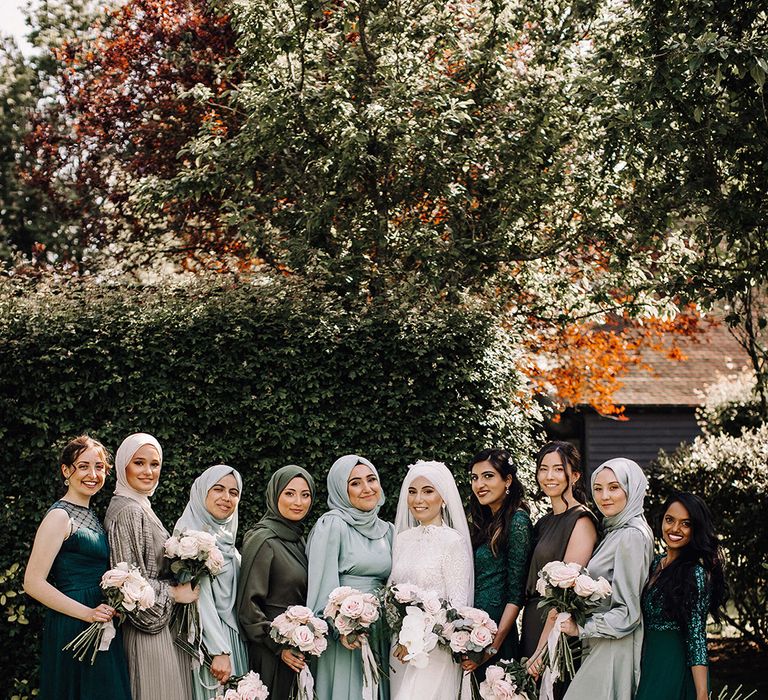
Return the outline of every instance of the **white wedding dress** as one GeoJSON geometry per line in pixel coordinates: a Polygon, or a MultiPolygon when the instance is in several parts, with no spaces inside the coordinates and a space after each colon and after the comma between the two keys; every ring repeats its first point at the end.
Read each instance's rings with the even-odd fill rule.
{"type": "MultiPolygon", "coordinates": [[[[394,549],[395,554],[389,584],[409,583],[426,590],[433,591],[456,607],[466,606],[471,598],[472,591],[467,590],[472,564],[462,536],[455,530],[445,525],[419,526],[401,531],[396,537],[394,549]]],[[[392,700],[452,700],[458,696],[462,672],[459,664],[454,662],[449,651],[438,646],[429,653],[429,664],[424,668],[420,669],[396,659],[390,652],[390,684],[392,700]]]]}

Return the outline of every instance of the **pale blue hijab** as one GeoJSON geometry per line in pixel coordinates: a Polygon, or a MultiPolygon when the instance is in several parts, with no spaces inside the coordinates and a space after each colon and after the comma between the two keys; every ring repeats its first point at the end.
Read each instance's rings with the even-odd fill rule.
{"type": "Polygon", "coordinates": [[[368,460],[357,455],[345,455],[336,460],[329,471],[327,477],[328,505],[329,509],[328,514],[338,517],[369,539],[379,539],[389,533],[389,525],[378,517],[379,510],[385,501],[383,490],[375,507],[370,511],[363,511],[353,507],[349,499],[347,483],[351,472],[357,464],[362,464],[370,468],[378,479],[379,475],[373,464],[368,460]]]}
{"type": "Polygon", "coordinates": [[[189,501],[174,528],[174,535],[186,530],[197,530],[214,534],[225,561],[224,569],[210,582],[214,600],[219,617],[233,629],[238,630],[237,619],[234,610],[240,564],[240,555],[235,546],[238,524],[238,508],[228,518],[221,520],[216,518],[208,512],[205,503],[209,491],[221,479],[230,474],[234,476],[242,497],[242,477],[234,468],[227,465],[220,464],[208,468],[194,481],[191,488],[189,501]]]}

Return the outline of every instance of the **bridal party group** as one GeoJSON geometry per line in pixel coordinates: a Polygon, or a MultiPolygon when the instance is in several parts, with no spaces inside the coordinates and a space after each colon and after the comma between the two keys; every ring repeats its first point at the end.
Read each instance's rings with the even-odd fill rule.
{"type": "MultiPolygon", "coordinates": [[[[726,592],[718,540],[707,505],[693,493],[674,492],[663,505],[657,547],[643,508],[648,483],[642,469],[630,459],[613,458],[586,475],[574,445],[549,441],[536,454],[535,483],[524,483],[508,450],[482,449],[459,474],[440,462],[419,461],[404,470],[394,524],[378,517],[385,498],[377,467],[365,457],[345,454],[327,471],[327,508],[316,502],[316,482],[308,470],[291,464],[275,471],[266,486],[263,518],[249,525],[238,548],[238,503],[247,497],[239,470],[224,464],[208,467],[191,485],[188,502],[173,527],[166,527],[153,510],[152,499],[162,474],[163,448],[153,436],[140,432],[124,439],[112,459],[102,443],[86,435],[68,442],[58,463],[65,494],[51,506],[40,523],[25,572],[24,590],[46,607],[40,666],[40,700],[205,700],[218,697],[232,680],[255,671],[273,700],[297,697],[297,679],[310,677],[317,700],[449,700],[466,697],[499,677],[500,660],[520,660],[528,683],[543,686],[542,697],[572,700],[703,700],[708,697],[707,618],[719,618],[726,592]],[[340,590],[379,595],[390,586],[426,590],[455,609],[474,607],[495,624],[479,656],[432,644],[418,663],[403,634],[395,634],[382,613],[361,636],[327,616],[329,601],[340,590]],[[540,573],[562,561],[605,583],[608,591],[580,620],[539,603],[546,597],[540,573]],[[216,574],[185,581],[171,565],[168,544],[190,531],[209,533],[217,548],[216,574]],[[329,625],[320,654],[305,654],[276,634],[273,621],[297,605],[329,625]],[[566,639],[575,659],[575,673],[558,679],[551,668],[551,640],[566,639]],[[112,566],[129,599],[120,606],[106,596],[101,579],[112,566]],[[90,506],[91,498],[104,487],[113,469],[115,486],[102,523],[90,506]],[[78,659],[71,644],[90,627],[100,630],[93,653],[78,659]],[[186,634],[179,611],[194,611],[194,634],[186,634]],[[366,660],[371,653],[379,672],[372,683],[366,660]],[[535,500],[544,514],[534,520],[530,504],[535,500]],[[462,495],[455,479],[472,486],[462,495]],[[311,530],[304,525],[323,508],[311,530]]],[[[520,698],[510,685],[487,697],[520,698]]]]}

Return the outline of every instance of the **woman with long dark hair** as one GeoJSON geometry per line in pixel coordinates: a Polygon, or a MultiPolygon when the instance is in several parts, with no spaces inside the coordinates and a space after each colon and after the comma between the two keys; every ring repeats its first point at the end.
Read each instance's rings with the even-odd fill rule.
{"type": "MultiPolygon", "coordinates": [[[[484,664],[497,656],[504,659],[519,658],[516,621],[524,602],[525,586],[532,546],[533,528],[523,486],[517,476],[517,467],[506,449],[487,449],[476,454],[469,464],[472,489],[469,505],[470,517],[470,532],[474,554],[475,578],[474,606],[486,611],[499,627],[484,664]]],[[[475,670],[478,666],[468,659],[462,665],[465,671],[475,670]]]]}
{"type": "MultiPolygon", "coordinates": [[[[555,561],[575,562],[585,567],[591,557],[597,541],[597,520],[587,505],[587,493],[582,471],[580,454],[576,447],[567,442],[550,441],[541,448],[536,459],[537,470],[536,476],[540,494],[549,498],[551,510],[537,521],[534,530],[534,546],[526,586],[526,603],[523,616],[521,646],[521,655],[530,659],[543,647],[554,623],[556,612],[544,613],[537,607],[541,597],[536,588],[538,573],[546,564],[555,561]]],[[[541,669],[541,657],[533,661],[532,672],[538,674],[541,669]]]]}
{"type": "Polygon", "coordinates": [[[704,501],[696,495],[685,492],[674,492],[664,504],[660,528],[666,551],[654,558],[651,568],[651,576],[643,594],[642,606],[645,626],[645,635],[641,665],[641,678],[636,700],[705,700],[708,696],[708,663],[706,641],[706,625],[708,613],[718,621],[727,596],[721,555],[710,512],[704,501]]]}

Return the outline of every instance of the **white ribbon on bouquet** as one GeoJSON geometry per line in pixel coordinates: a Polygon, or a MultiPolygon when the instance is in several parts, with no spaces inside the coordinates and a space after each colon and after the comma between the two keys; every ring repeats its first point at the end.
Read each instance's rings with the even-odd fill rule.
{"type": "Polygon", "coordinates": [[[539,700],[554,700],[554,684],[560,677],[559,659],[556,658],[557,645],[562,632],[560,627],[561,623],[566,621],[571,618],[570,613],[562,612],[556,616],[553,627],[548,636],[547,641],[547,646],[549,657],[549,663],[542,676],[542,681],[540,691],[539,700]]]}
{"type": "Polygon", "coordinates": [[[97,651],[107,651],[109,648],[112,641],[116,635],[116,629],[112,620],[103,623],[103,630],[99,646],[97,651]]]}
{"type": "Polygon", "coordinates": [[[314,700],[314,679],[309,669],[308,663],[307,665],[306,662],[299,674],[297,682],[298,691],[297,700],[314,700]]]}
{"type": "Polygon", "coordinates": [[[361,646],[363,679],[362,700],[376,700],[378,697],[378,686],[380,678],[379,670],[374,656],[367,638],[365,635],[361,635],[361,646]]]}

